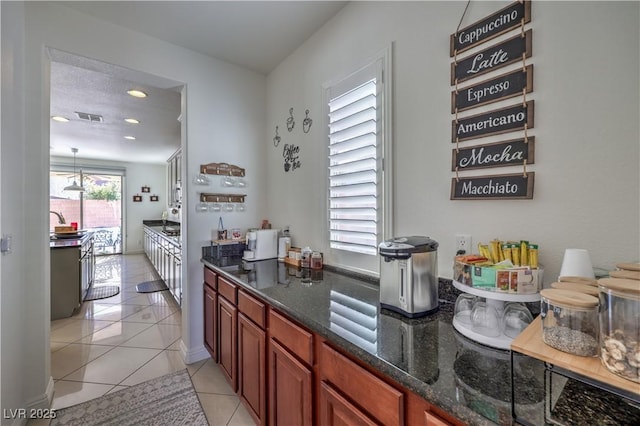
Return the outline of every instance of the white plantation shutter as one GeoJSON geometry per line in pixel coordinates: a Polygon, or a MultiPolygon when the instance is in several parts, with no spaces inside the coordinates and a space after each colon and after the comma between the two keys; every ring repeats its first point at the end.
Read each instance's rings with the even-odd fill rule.
{"type": "Polygon", "coordinates": [[[329,239],[331,248],[371,255],[377,255],[377,248],[380,231],[381,192],[380,185],[381,176],[380,131],[380,98],[379,94],[380,77],[376,71],[376,67],[371,66],[369,70],[329,90],[329,183],[329,239]]]}

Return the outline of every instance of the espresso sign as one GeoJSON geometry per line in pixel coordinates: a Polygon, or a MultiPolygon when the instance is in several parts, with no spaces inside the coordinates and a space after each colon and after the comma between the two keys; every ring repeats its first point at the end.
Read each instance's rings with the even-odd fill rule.
{"type": "Polygon", "coordinates": [[[466,80],[503,67],[514,62],[522,60],[524,54],[526,58],[530,57],[532,53],[532,30],[527,30],[524,36],[518,35],[503,42],[481,51],[457,62],[451,63],[451,85],[455,85],[456,81],[461,82],[466,80]]]}
{"type": "Polygon", "coordinates": [[[525,160],[529,164],[535,163],[535,137],[529,137],[525,143],[525,139],[517,139],[490,144],[469,147],[452,150],[452,171],[459,170],[476,169],[523,164],[525,160]]]}
{"type": "Polygon", "coordinates": [[[452,91],[451,96],[452,101],[451,108],[451,113],[455,113],[456,108],[460,111],[510,98],[522,94],[524,89],[529,94],[533,89],[533,65],[528,65],[525,70],[519,70],[502,75],[487,81],[482,82],[457,91],[452,91]]]}
{"type": "Polygon", "coordinates": [[[483,19],[455,33],[450,36],[450,56],[453,57],[456,52],[461,52],[504,33],[516,27],[522,23],[528,23],[531,19],[531,4],[529,0],[518,1],[483,19]]]}
{"type": "Polygon", "coordinates": [[[525,177],[523,173],[505,175],[479,176],[464,178],[452,178],[451,189],[451,200],[477,199],[533,199],[533,193],[535,172],[529,172],[525,177]]]}
{"type": "Polygon", "coordinates": [[[520,104],[456,120],[452,120],[452,142],[461,141],[524,129],[526,123],[528,129],[534,128],[534,101],[530,100],[524,105],[520,104]]]}

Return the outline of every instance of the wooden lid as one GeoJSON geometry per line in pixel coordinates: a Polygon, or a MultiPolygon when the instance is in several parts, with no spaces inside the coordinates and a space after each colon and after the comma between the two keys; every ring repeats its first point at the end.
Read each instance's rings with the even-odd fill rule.
{"type": "Polygon", "coordinates": [[[559,289],[542,289],[540,295],[549,301],[566,305],[585,308],[598,306],[599,301],[597,297],[571,290],[559,289]]]}
{"type": "Polygon", "coordinates": [[[640,271],[640,263],[617,263],[616,266],[617,268],[625,270],[638,271],[640,271]]]}
{"type": "Polygon", "coordinates": [[[640,280],[640,271],[620,270],[616,270],[614,271],[610,271],[609,275],[613,278],[619,278],[635,280],[640,280]]]}
{"type": "Polygon", "coordinates": [[[560,281],[558,282],[571,282],[584,284],[588,285],[597,286],[597,283],[596,279],[589,278],[585,277],[571,276],[560,276],[558,280],[560,281]]]}
{"type": "Polygon", "coordinates": [[[557,289],[571,290],[576,291],[590,295],[594,296],[598,296],[599,292],[598,287],[579,283],[571,282],[555,282],[551,283],[551,287],[557,289]]]}
{"type": "Polygon", "coordinates": [[[636,294],[640,294],[640,282],[635,280],[626,279],[618,278],[606,278],[598,280],[598,284],[602,287],[613,290],[630,293],[636,294]]]}

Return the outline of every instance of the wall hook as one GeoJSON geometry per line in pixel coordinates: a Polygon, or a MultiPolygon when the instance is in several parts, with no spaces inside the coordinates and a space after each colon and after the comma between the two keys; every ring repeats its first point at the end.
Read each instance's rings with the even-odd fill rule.
{"type": "Polygon", "coordinates": [[[305,117],[303,121],[303,131],[304,133],[308,133],[312,124],[312,119],[308,117],[309,113],[309,111],[307,108],[305,111],[305,117]]]}
{"type": "Polygon", "coordinates": [[[293,129],[295,125],[295,123],[293,115],[293,109],[292,106],[289,110],[290,117],[288,118],[287,118],[286,122],[288,131],[291,132],[293,129]]]}

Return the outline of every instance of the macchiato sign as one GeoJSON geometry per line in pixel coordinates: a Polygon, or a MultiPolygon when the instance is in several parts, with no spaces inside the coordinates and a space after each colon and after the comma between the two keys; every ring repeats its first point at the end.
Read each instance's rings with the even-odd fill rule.
{"type": "Polygon", "coordinates": [[[531,4],[529,0],[515,2],[495,13],[458,31],[450,36],[450,55],[451,57],[470,48],[500,35],[516,27],[531,21],[531,4]]]}
{"type": "Polygon", "coordinates": [[[452,178],[451,189],[451,200],[494,199],[533,199],[533,193],[535,173],[530,171],[526,175],[522,173],[503,175],[481,176],[452,178]]]}

